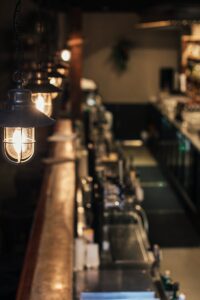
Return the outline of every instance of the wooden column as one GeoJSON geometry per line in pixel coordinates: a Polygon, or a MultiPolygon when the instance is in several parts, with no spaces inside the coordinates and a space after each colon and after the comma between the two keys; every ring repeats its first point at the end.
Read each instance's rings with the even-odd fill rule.
{"type": "Polygon", "coordinates": [[[82,76],[82,64],[83,40],[81,32],[81,9],[79,8],[73,8],[71,11],[70,17],[71,23],[71,31],[69,39],[68,44],[71,50],[70,73],[69,71],[70,85],[70,95],[69,97],[70,101],[70,105],[71,115],[73,120],[77,119],[81,119],[81,106],[82,94],[80,85],[80,81],[82,76]]]}

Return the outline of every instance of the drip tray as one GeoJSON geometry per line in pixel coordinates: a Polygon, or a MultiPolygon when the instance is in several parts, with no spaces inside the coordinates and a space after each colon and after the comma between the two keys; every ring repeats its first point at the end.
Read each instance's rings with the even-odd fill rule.
{"type": "Polygon", "coordinates": [[[152,264],[152,257],[148,250],[148,246],[149,248],[148,242],[146,238],[146,234],[142,228],[137,224],[120,224],[116,225],[109,225],[109,236],[111,251],[112,258],[115,263],[130,263],[139,265],[140,264],[152,264]]]}
{"type": "Polygon", "coordinates": [[[149,296],[154,297],[155,293],[155,286],[153,282],[150,273],[146,270],[121,268],[119,269],[104,269],[96,270],[92,269],[83,271],[75,272],[75,299],[80,299],[80,295],[82,300],[89,299],[117,299],[123,296],[121,299],[138,299],[136,298],[124,298],[131,296],[137,296],[141,299],[143,299],[142,296],[149,296]],[[118,298],[112,297],[118,295],[118,298]]]}

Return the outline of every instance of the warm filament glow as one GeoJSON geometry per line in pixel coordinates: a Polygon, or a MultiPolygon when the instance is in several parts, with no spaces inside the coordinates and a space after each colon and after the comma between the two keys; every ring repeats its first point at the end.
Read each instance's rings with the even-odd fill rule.
{"type": "Polygon", "coordinates": [[[52,99],[54,99],[58,97],[59,93],[54,92],[53,94],[52,92],[52,99]]]}
{"type": "Polygon", "coordinates": [[[36,108],[41,111],[44,112],[45,101],[41,94],[39,94],[35,103],[36,104],[36,108]]]}
{"type": "Polygon", "coordinates": [[[22,163],[27,161],[32,157],[34,153],[35,134],[35,130],[34,128],[10,127],[12,128],[6,127],[8,128],[4,128],[4,138],[3,142],[4,146],[4,153],[7,159],[15,163],[22,163]]]}
{"type": "Polygon", "coordinates": [[[48,93],[39,93],[37,94],[32,94],[32,101],[34,102],[37,109],[45,114],[50,117],[52,114],[52,104],[51,95],[48,93]]]}
{"type": "Polygon", "coordinates": [[[15,151],[16,151],[17,155],[19,155],[22,151],[22,153],[26,151],[27,147],[26,143],[27,137],[24,132],[23,130],[22,133],[20,128],[16,128],[14,131],[12,139],[13,146],[15,151]]]}

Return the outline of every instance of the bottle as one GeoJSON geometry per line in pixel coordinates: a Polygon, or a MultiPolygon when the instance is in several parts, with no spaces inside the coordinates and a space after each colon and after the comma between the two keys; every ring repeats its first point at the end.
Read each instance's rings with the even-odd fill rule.
{"type": "Polygon", "coordinates": [[[181,73],[180,76],[180,91],[183,93],[185,93],[187,89],[186,84],[186,77],[185,73],[181,73]]]}
{"type": "Polygon", "coordinates": [[[169,299],[174,300],[178,300],[179,298],[178,294],[179,288],[179,284],[180,283],[177,282],[173,283],[172,290],[173,288],[173,294],[171,298],[169,299]]]}
{"type": "Polygon", "coordinates": [[[119,180],[119,184],[122,185],[124,184],[124,162],[122,158],[123,157],[119,158],[118,165],[119,180]]]}
{"type": "Polygon", "coordinates": [[[93,185],[93,214],[94,216],[93,221],[93,225],[95,240],[95,242],[99,244],[100,250],[101,252],[102,248],[102,240],[103,232],[102,234],[103,226],[103,221],[104,201],[104,180],[103,176],[105,175],[99,173],[98,175],[96,174],[94,178],[93,185]]]}
{"type": "Polygon", "coordinates": [[[90,120],[90,112],[89,110],[85,110],[83,114],[84,128],[84,140],[86,145],[90,143],[91,141],[91,135],[90,120]]]}
{"type": "Polygon", "coordinates": [[[89,171],[88,169],[89,175],[90,177],[94,178],[95,176],[95,148],[93,143],[89,143],[88,146],[88,163],[89,171]]]}
{"type": "Polygon", "coordinates": [[[162,276],[161,274],[161,280],[163,284],[164,288],[165,289],[167,285],[171,282],[171,277],[170,279],[171,272],[168,270],[166,270],[162,276]]]}

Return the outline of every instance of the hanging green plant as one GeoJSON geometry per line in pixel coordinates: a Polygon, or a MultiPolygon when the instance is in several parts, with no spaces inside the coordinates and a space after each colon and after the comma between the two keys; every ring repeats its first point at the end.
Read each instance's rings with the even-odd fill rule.
{"type": "Polygon", "coordinates": [[[109,59],[111,62],[115,70],[119,73],[126,71],[130,57],[130,53],[134,46],[132,41],[126,38],[122,38],[112,47],[111,52],[109,59]]]}

